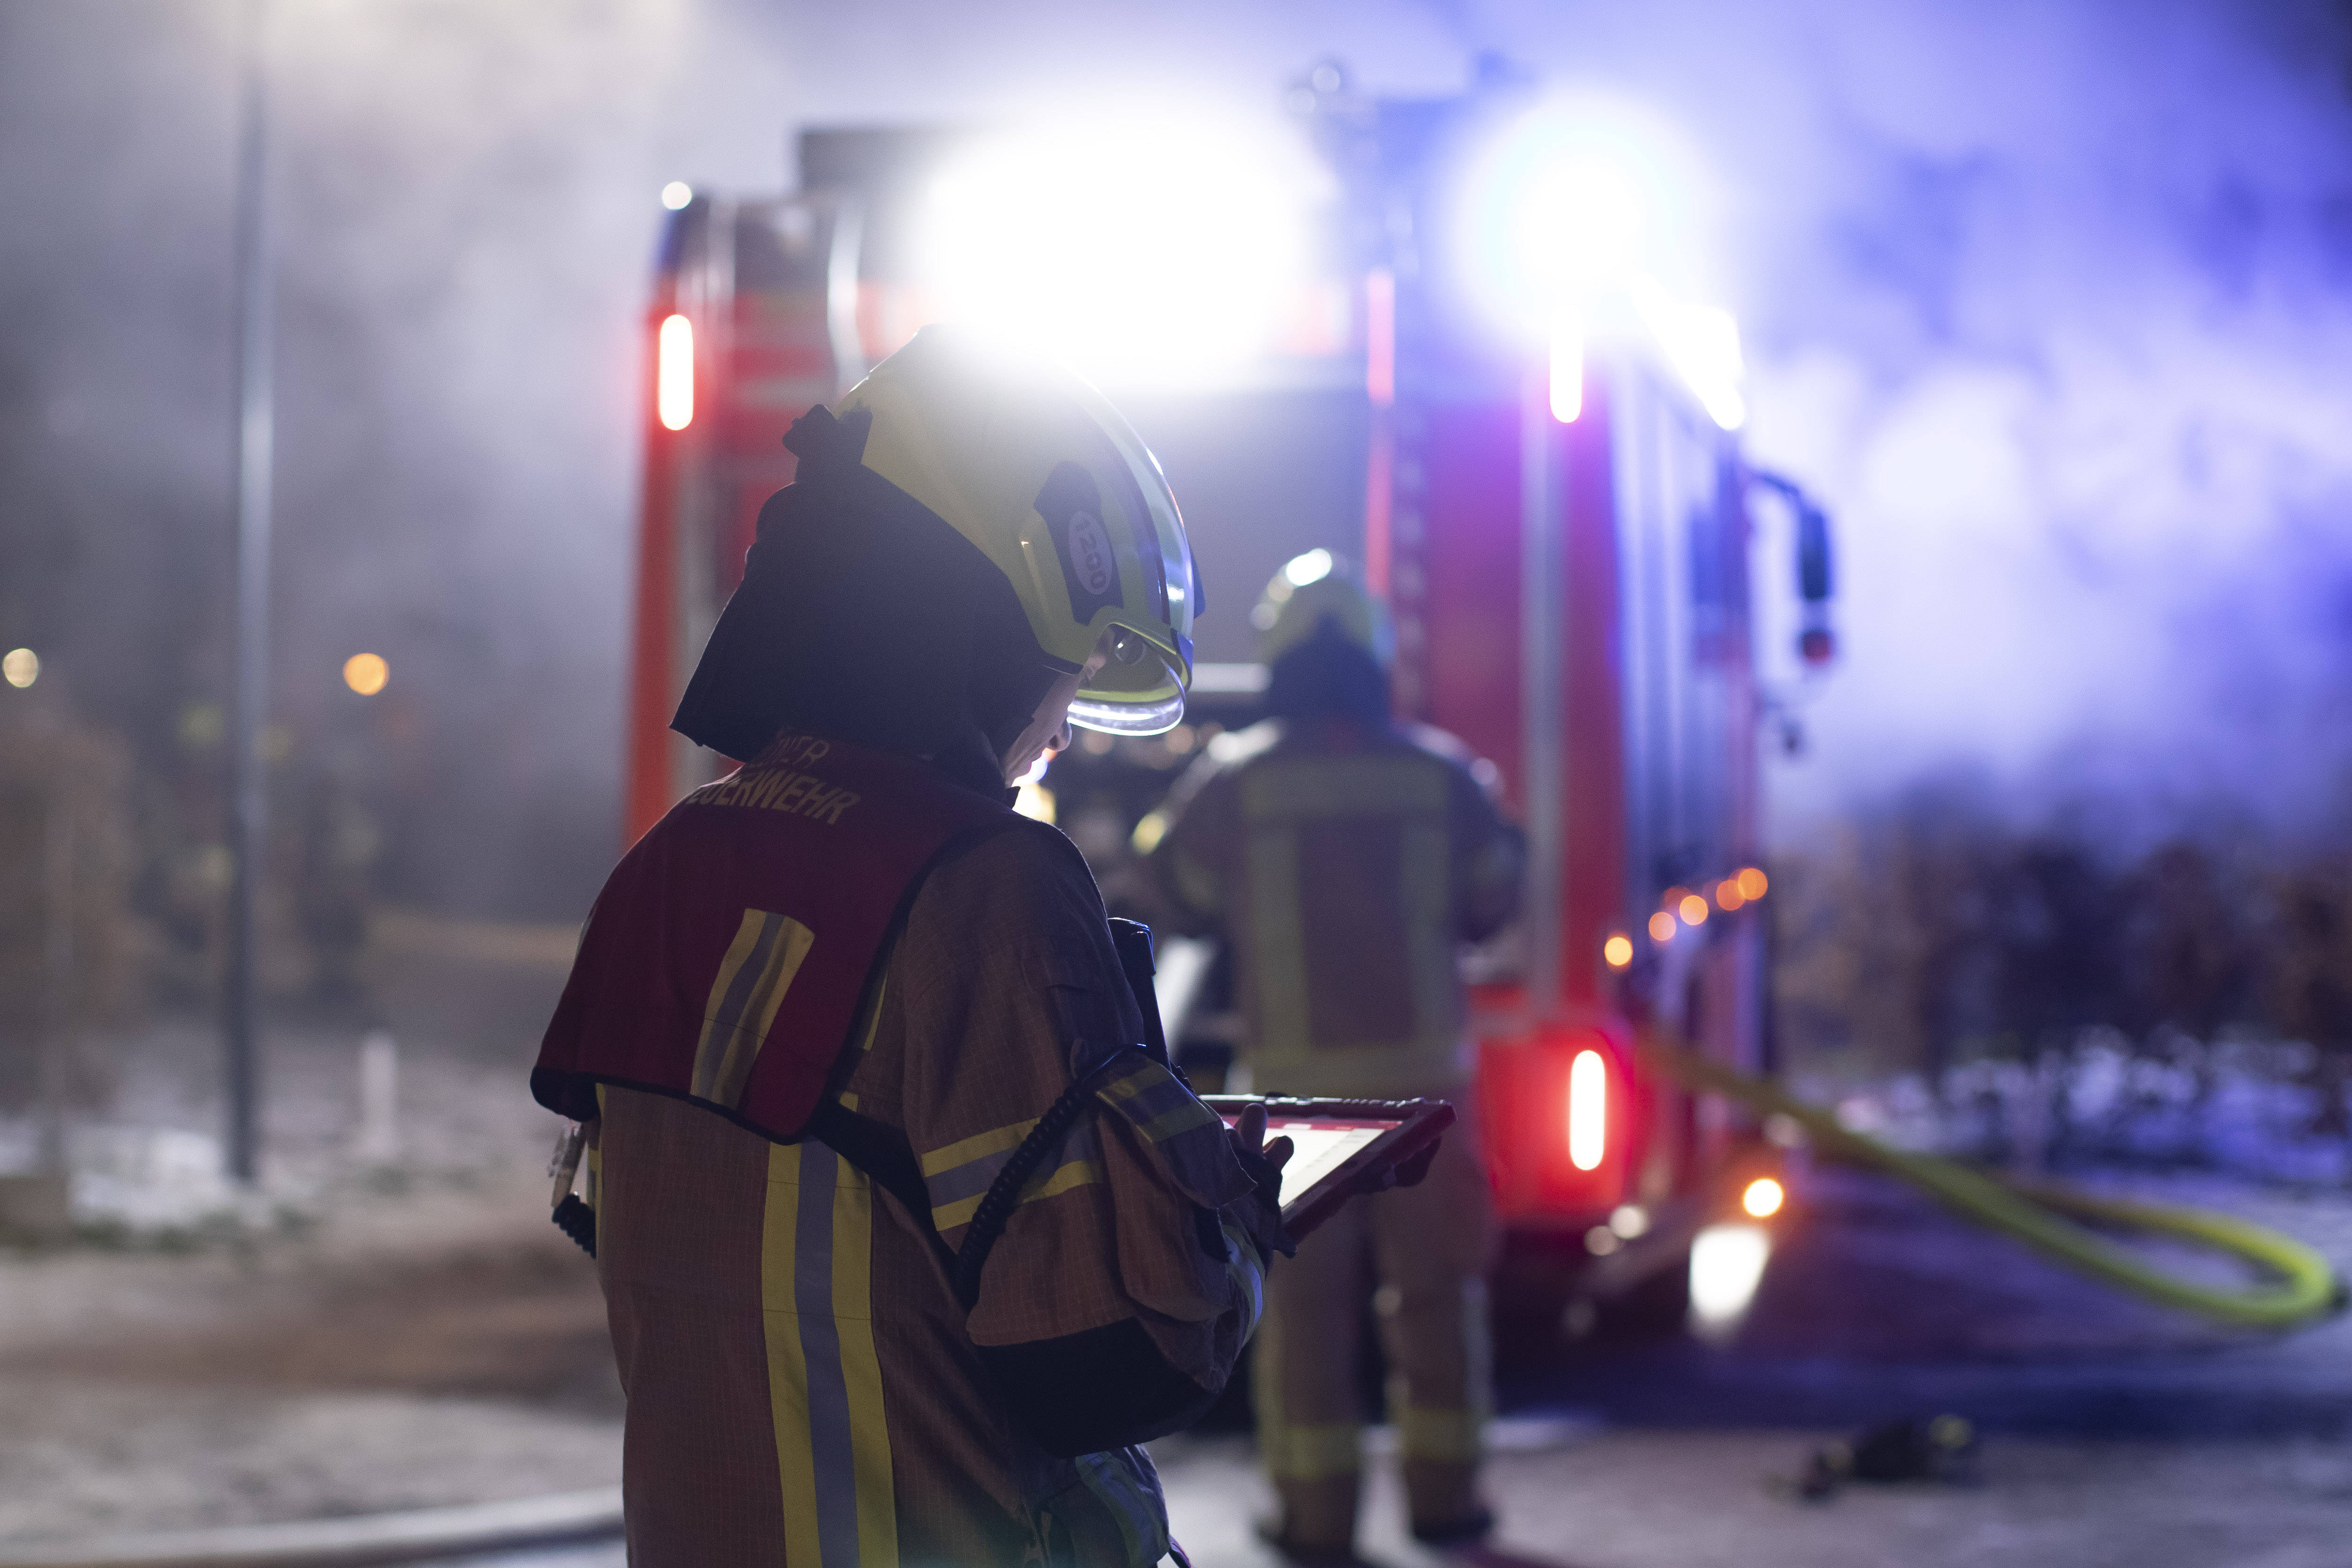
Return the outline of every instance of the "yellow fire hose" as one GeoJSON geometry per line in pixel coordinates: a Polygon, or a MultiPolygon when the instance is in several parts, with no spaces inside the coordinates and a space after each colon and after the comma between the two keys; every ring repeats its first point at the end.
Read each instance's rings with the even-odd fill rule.
{"type": "Polygon", "coordinates": [[[1638,1052],[1643,1062],[1688,1089],[1723,1096],[1765,1113],[1786,1116],[1802,1126],[1816,1147],[1889,1172],[1911,1183],[1961,1215],[2018,1237],[2057,1261],[2156,1300],[2241,1326],[2283,1330],[2305,1324],[2343,1308],[2347,1291],[2327,1259],[2315,1249],[2273,1230],[2215,1211],[2107,1198],[2052,1185],[2011,1186],[1951,1161],[1897,1149],[1842,1126],[1831,1113],[1793,1099],[1776,1086],[1655,1037],[1644,1037],[1638,1052]],[[2186,1239],[2243,1258],[2274,1278],[2236,1290],[2199,1284],[2161,1271],[2127,1248],[2063,1215],[2186,1239]]]}

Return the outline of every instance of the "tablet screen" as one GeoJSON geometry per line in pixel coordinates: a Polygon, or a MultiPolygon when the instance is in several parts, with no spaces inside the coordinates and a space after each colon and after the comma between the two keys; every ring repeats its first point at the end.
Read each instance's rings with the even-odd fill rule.
{"type": "Polygon", "coordinates": [[[1338,1170],[1350,1157],[1401,1123],[1393,1121],[1275,1117],[1269,1119],[1265,1135],[1268,1143],[1279,1136],[1290,1138],[1296,1149],[1284,1168],[1282,1188],[1286,1208],[1338,1170]]]}

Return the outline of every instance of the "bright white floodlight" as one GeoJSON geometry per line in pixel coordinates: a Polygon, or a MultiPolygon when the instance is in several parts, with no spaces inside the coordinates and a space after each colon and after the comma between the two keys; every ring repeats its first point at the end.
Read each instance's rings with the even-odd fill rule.
{"type": "Polygon", "coordinates": [[[1246,362],[1265,350],[1306,274],[1307,213],[1316,190],[1314,171],[1274,137],[1171,123],[1137,129],[1096,124],[990,139],[945,165],[928,192],[916,235],[918,269],[939,318],[1061,358],[1097,380],[1124,384],[1196,381],[1246,362]]]}
{"type": "Polygon", "coordinates": [[[1730,1222],[1706,1226],[1695,1237],[1689,1260],[1690,1325],[1704,1337],[1724,1337],[1736,1331],[1759,1287],[1771,1250],[1770,1236],[1759,1226],[1730,1222]]]}
{"type": "Polygon", "coordinates": [[[1493,141],[1469,168],[1459,227],[1464,275],[1490,320],[1549,353],[1552,413],[1566,423],[1581,412],[1580,384],[1587,346],[1634,334],[1650,342],[1723,428],[1737,428],[1745,418],[1738,330],[1729,313],[1684,298],[1700,289],[1709,242],[1700,215],[1710,184],[1702,165],[1666,123],[1633,103],[1589,94],[1558,100],[1519,118],[1493,141]]]}

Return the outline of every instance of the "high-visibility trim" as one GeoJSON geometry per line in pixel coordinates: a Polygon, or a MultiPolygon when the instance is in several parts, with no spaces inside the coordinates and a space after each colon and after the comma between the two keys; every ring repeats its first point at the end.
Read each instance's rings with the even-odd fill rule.
{"type": "MultiPolygon", "coordinates": [[[[933,1226],[942,1232],[968,1223],[1009,1159],[1037,1122],[1030,1119],[969,1137],[921,1156],[919,1163],[930,1200],[933,1226]]],[[[1075,1128],[1062,1142],[1063,1159],[1034,1174],[1024,1188],[1018,1202],[1027,1204],[1102,1180],[1098,1142],[1090,1125],[1075,1128]]]]}
{"type": "Polygon", "coordinates": [[[869,1180],[843,1161],[837,1164],[834,1201],[834,1313],[839,1337],[843,1388],[845,1394],[855,1484],[858,1568],[896,1568],[898,1558],[894,1477],[881,1372],[872,1327],[871,1273],[872,1186],[869,1180]]]}
{"type": "Polygon", "coordinates": [[[1250,906],[1249,931],[1256,951],[1257,1032],[1254,1045],[1260,1053],[1307,1047],[1312,1038],[1306,950],[1302,921],[1297,836],[1290,829],[1260,827],[1249,831],[1245,846],[1250,906]]]}
{"type": "Polygon", "coordinates": [[[1459,986],[1456,952],[1449,922],[1454,904],[1448,837],[1442,818],[1406,822],[1401,838],[1401,889],[1408,973],[1413,1001],[1412,1038],[1422,1040],[1450,1035],[1459,986]]]}
{"type": "Polygon", "coordinates": [[[1147,1058],[1103,1085],[1097,1094],[1153,1143],[1164,1143],[1192,1131],[1221,1127],[1221,1121],[1165,1068],[1147,1058]]]}
{"type": "Polygon", "coordinates": [[[1447,774],[1443,765],[1423,756],[1283,757],[1264,762],[1243,775],[1239,798],[1244,817],[1253,822],[1444,814],[1447,802],[1447,774]]]}
{"type": "Polygon", "coordinates": [[[927,1181],[934,1175],[952,1171],[991,1155],[1008,1152],[1018,1145],[1036,1124],[1035,1117],[968,1137],[922,1155],[919,1163],[927,1181]]]}
{"type": "MultiPolygon", "coordinates": [[[[1085,1185],[1101,1182],[1105,1178],[1100,1163],[1092,1157],[1075,1157],[1033,1177],[1024,1188],[1018,1201],[1021,1205],[1045,1199],[1085,1185]]],[[[979,1192],[935,1206],[931,1210],[933,1227],[943,1233],[970,1222],[984,1198],[993,1173],[988,1183],[983,1183],[979,1192]]],[[[1000,1169],[1003,1162],[1001,1158],[993,1163],[1000,1169]]]]}
{"type": "Polygon", "coordinates": [[[1410,817],[1402,824],[1401,880],[1406,954],[1413,1014],[1406,1037],[1378,1040],[1322,1039],[1314,1031],[1305,935],[1298,834],[1290,822],[1273,818],[1251,827],[1245,847],[1251,908],[1248,932],[1255,953],[1256,1014],[1250,1058],[1259,1091],[1334,1095],[1414,1092],[1467,1073],[1469,1058],[1453,1016],[1456,955],[1441,919],[1452,904],[1447,837],[1442,820],[1410,817]]]}
{"type": "Polygon", "coordinates": [[[894,1568],[898,1559],[894,1484],[880,1374],[871,1326],[871,1188],[866,1178],[828,1148],[812,1142],[772,1147],[763,1219],[761,1279],[770,1394],[784,1522],[784,1559],[825,1568],[894,1568]]]}
{"type": "Polygon", "coordinates": [[[1362,1426],[1355,1423],[1316,1426],[1285,1426],[1260,1419],[1258,1433],[1260,1450],[1267,1475],[1278,1480],[1314,1480],[1357,1474],[1361,1468],[1362,1426]]]}
{"type": "Polygon", "coordinates": [[[778,1460],[785,1561],[807,1563],[822,1562],[807,1394],[808,1377],[794,1288],[798,1245],[800,1166],[812,1144],[772,1146],[763,1216],[761,1269],[763,1321],[772,1418],[778,1460]]]}
{"type": "Polygon", "coordinates": [[[697,1098],[732,1108],[740,1104],[743,1090],[781,1004],[814,943],[814,932],[799,921],[778,912],[747,909],[712,984],[705,1007],[705,1021],[693,1064],[688,1090],[697,1098]]]}
{"type": "Polygon", "coordinates": [[[1361,1469],[1362,1427],[1359,1423],[1300,1424],[1289,1419],[1284,1392],[1284,1321],[1268,1317],[1261,1325],[1253,1345],[1252,1387],[1261,1458],[1268,1476],[1275,1480],[1314,1480],[1355,1475],[1361,1469]]]}
{"type": "Polygon", "coordinates": [[[1461,1408],[1433,1408],[1406,1405],[1397,1413],[1399,1450],[1404,1458],[1474,1465],[1482,1457],[1484,1421],[1478,1411],[1461,1408]]]}

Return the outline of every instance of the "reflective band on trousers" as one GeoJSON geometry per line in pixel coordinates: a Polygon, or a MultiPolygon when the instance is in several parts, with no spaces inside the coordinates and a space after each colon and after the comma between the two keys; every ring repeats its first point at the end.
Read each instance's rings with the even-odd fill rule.
{"type": "Polygon", "coordinates": [[[761,1288],[771,1401],[783,1507],[785,1561],[828,1568],[894,1568],[898,1557],[894,1482],[871,1310],[871,1189],[866,1178],[823,1144],[806,1142],[771,1147],[761,1247],[761,1288]]]}
{"type": "Polygon", "coordinates": [[[1362,1426],[1356,1424],[1302,1426],[1280,1426],[1260,1421],[1259,1445],[1267,1473],[1277,1479],[1311,1480],[1357,1473],[1361,1468],[1362,1426]]]}
{"type": "Polygon", "coordinates": [[[1398,1415],[1399,1446],[1402,1458],[1472,1465],[1481,1458],[1484,1421],[1479,1413],[1466,1409],[1427,1408],[1406,1405],[1398,1415]]]}

